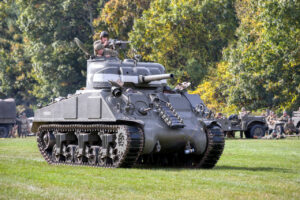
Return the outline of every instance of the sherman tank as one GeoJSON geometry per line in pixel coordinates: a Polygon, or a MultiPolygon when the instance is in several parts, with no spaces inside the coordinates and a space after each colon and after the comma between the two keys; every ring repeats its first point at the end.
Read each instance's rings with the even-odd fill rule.
{"type": "Polygon", "coordinates": [[[158,63],[142,62],[130,59],[121,60],[116,57],[91,57],[87,62],[87,79],[85,88],[66,98],[61,98],[36,111],[32,129],[37,135],[38,148],[45,159],[49,164],[85,165],[101,167],[110,167],[159,166],[203,168],[213,168],[222,154],[224,147],[224,135],[217,122],[206,118],[208,111],[198,95],[187,93],[186,88],[172,89],[167,85],[167,79],[173,78],[173,74],[166,74],[164,66],[158,63]]]}

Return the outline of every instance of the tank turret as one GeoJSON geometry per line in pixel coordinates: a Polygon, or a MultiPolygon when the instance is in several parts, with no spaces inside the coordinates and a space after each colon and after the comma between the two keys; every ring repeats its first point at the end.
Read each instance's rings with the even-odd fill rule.
{"type": "Polygon", "coordinates": [[[152,63],[138,62],[131,60],[120,61],[118,58],[99,58],[88,60],[87,65],[87,80],[86,89],[94,89],[107,88],[111,87],[109,81],[120,81],[126,84],[133,84],[137,86],[142,84],[146,87],[151,87],[156,86],[166,85],[167,83],[166,79],[174,77],[172,74],[165,74],[165,68],[161,65],[157,63],[152,63]],[[147,83],[147,85],[144,84],[147,83]]]}
{"type": "Polygon", "coordinates": [[[167,79],[173,78],[173,74],[166,74],[163,66],[159,63],[139,62],[135,60],[127,59],[122,61],[115,57],[91,57],[87,62],[87,81],[85,90],[78,90],[75,94],[37,110],[35,114],[32,131],[37,133],[39,149],[47,162],[52,164],[89,165],[103,167],[130,167],[136,164],[144,165],[210,168],[214,167],[222,153],[224,146],[224,135],[216,121],[205,118],[204,112],[206,108],[198,95],[188,94],[186,90],[172,90],[167,85],[167,79]]]}

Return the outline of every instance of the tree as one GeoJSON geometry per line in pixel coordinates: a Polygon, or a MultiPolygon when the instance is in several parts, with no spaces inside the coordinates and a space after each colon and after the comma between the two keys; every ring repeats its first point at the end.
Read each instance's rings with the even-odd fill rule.
{"type": "Polygon", "coordinates": [[[35,103],[35,98],[32,93],[33,88],[33,84],[37,83],[31,75],[32,70],[32,66],[30,63],[30,58],[26,53],[24,47],[24,40],[27,40],[23,36],[16,23],[17,18],[19,14],[19,9],[14,0],[4,2],[0,2],[0,61],[0,98],[15,98],[17,104],[23,104],[26,108],[31,104],[35,103]]]}
{"type": "Polygon", "coordinates": [[[226,84],[230,87],[225,91],[229,96],[228,100],[229,104],[233,104],[239,107],[246,106],[252,110],[265,107],[281,109],[296,109],[300,103],[300,28],[299,24],[300,18],[300,3],[297,1],[287,1],[262,0],[258,1],[252,1],[247,5],[248,15],[240,15],[241,24],[237,31],[238,40],[233,43],[225,52],[225,59],[229,65],[229,69],[234,78],[226,84]]]}
{"type": "Polygon", "coordinates": [[[230,111],[235,111],[243,106],[250,110],[254,110],[267,108],[271,108],[279,111],[285,109],[292,111],[298,108],[300,104],[300,31],[299,27],[300,15],[300,5],[298,1],[285,1],[261,0],[259,1],[237,1],[235,5],[237,16],[240,22],[239,26],[235,33],[237,38],[231,41],[229,45],[223,52],[223,59],[219,66],[218,71],[223,71],[221,74],[210,73],[210,76],[200,85],[196,91],[201,94],[208,100],[211,107],[220,111],[227,107],[230,111]],[[222,66],[226,66],[226,73],[223,70],[222,66]]]}
{"type": "Polygon", "coordinates": [[[119,39],[126,40],[128,39],[128,34],[132,29],[134,20],[138,18],[142,15],[143,11],[148,9],[151,1],[149,0],[110,0],[105,4],[103,9],[101,13],[97,19],[95,19],[94,23],[99,31],[105,30],[109,31],[111,36],[119,39]]]}
{"type": "Polygon", "coordinates": [[[129,33],[133,48],[137,49],[146,61],[153,61],[161,63],[171,72],[175,73],[179,81],[191,81],[193,87],[197,86],[205,76],[210,68],[213,68],[222,57],[221,53],[223,48],[227,46],[228,41],[232,38],[237,24],[232,0],[196,1],[172,0],[157,0],[152,2],[149,9],[145,11],[140,19],[136,19],[133,30],[129,33]]]}
{"type": "Polygon", "coordinates": [[[238,107],[234,105],[227,105],[227,100],[228,96],[229,95],[223,92],[227,89],[226,81],[227,82],[233,78],[232,74],[229,72],[228,67],[228,63],[226,62],[220,62],[217,66],[217,68],[210,71],[201,84],[200,83],[196,89],[197,90],[192,91],[193,94],[199,94],[202,99],[205,103],[207,107],[215,112],[219,112],[232,114],[238,112],[238,107]]]}
{"type": "Polygon", "coordinates": [[[31,62],[33,66],[33,76],[38,81],[33,90],[33,94],[41,101],[49,101],[49,97],[60,96],[65,96],[70,93],[74,93],[75,90],[85,85],[85,80],[86,66],[85,59],[82,52],[77,48],[73,41],[74,37],[79,37],[84,43],[92,44],[92,38],[94,30],[92,22],[98,13],[97,6],[98,1],[94,0],[68,0],[46,1],[39,0],[25,1],[17,0],[21,13],[18,20],[19,25],[24,34],[29,39],[26,44],[26,48],[31,58],[31,62]]]}

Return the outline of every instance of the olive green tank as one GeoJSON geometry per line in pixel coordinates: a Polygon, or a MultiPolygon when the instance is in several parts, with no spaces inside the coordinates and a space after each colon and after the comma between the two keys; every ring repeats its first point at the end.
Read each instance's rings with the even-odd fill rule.
{"type": "Polygon", "coordinates": [[[45,107],[38,109],[35,114],[32,131],[37,133],[37,139],[39,150],[48,163],[55,164],[86,165],[104,167],[130,167],[139,165],[202,168],[213,168],[222,154],[224,146],[224,135],[216,121],[205,119],[208,111],[199,96],[194,94],[188,94],[185,89],[171,89],[167,84],[167,79],[173,78],[173,74],[166,74],[165,69],[161,64],[144,62],[128,59],[122,61],[115,57],[95,57],[87,60],[87,75],[86,88],[66,98],[61,98],[45,107]]]}

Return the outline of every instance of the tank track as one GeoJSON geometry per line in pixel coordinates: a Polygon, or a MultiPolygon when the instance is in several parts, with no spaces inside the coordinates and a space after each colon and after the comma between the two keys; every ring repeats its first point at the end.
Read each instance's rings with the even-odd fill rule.
{"type": "MultiPolygon", "coordinates": [[[[120,125],[93,124],[70,124],[66,125],[60,124],[50,124],[46,125],[40,125],[37,135],[37,139],[38,147],[42,155],[47,162],[52,165],[70,165],[100,167],[110,167],[114,168],[121,167],[132,167],[136,162],[143,149],[144,143],[144,135],[142,129],[134,126],[120,125]],[[119,158],[115,163],[112,158],[111,162],[100,162],[100,155],[101,149],[100,145],[96,155],[98,159],[93,158],[97,161],[92,164],[89,162],[82,160],[82,162],[75,162],[75,158],[73,162],[66,162],[62,155],[58,155],[59,160],[55,159],[57,156],[53,151],[56,147],[54,138],[52,141],[52,145],[49,141],[49,137],[46,141],[45,138],[46,134],[53,134],[55,138],[58,133],[78,133],[80,132],[88,134],[101,132],[107,135],[112,135],[113,140],[115,148],[119,146],[123,147],[113,156],[119,158]],[[50,149],[48,145],[52,146],[50,149]],[[127,139],[126,141],[123,139],[127,139]]],[[[74,145],[73,151],[75,148],[76,144],[69,146],[73,147],[74,145]]]]}
{"type": "Polygon", "coordinates": [[[221,128],[215,125],[211,126],[213,127],[208,127],[207,132],[206,130],[207,140],[207,147],[202,157],[196,167],[200,168],[204,168],[208,169],[213,168],[218,161],[223,152],[225,144],[224,134],[221,129],[221,128]]]}
{"type": "Polygon", "coordinates": [[[152,167],[172,167],[195,168],[200,168],[209,169],[214,167],[222,154],[225,144],[224,135],[222,131],[219,126],[213,125],[206,129],[207,143],[206,149],[202,155],[189,154],[187,155],[183,153],[184,149],[180,149],[178,152],[172,153],[162,154],[142,155],[137,164],[141,166],[152,167]]]}
{"type": "Polygon", "coordinates": [[[219,159],[223,151],[225,144],[224,135],[220,128],[217,126],[208,127],[206,131],[207,139],[207,146],[205,152],[201,156],[197,155],[185,155],[176,153],[174,154],[167,154],[157,155],[149,161],[149,157],[147,162],[141,162],[141,158],[140,155],[143,149],[144,139],[143,131],[139,128],[125,125],[82,125],[78,124],[72,125],[66,125],[53,124],[40,126],[37,136],[38,148],[45,159],[49,164],[56,165],[70,165],[100,167],[131,167],[135,165],[139,156],[140,158],[137,166],[156,167],[162,166],[173,167],[202,168],[208,169],[213,168],[219,159]],[[64,161],[57,162],[53,160],[53,148],[48,151],[43,143],[43,138],[46,132],[76,132],[74,131],[88,132],[103,131],[107,133],[113,134],[122,129],[125,130],[128,140],[126,147],[126,150],[120,162],[114,164],[112,163],[97,163],[92,165],[87,162],[79,163],[68,163],[64,161]],[[177,159],[177,161],[173,161],[177,159]]]}

